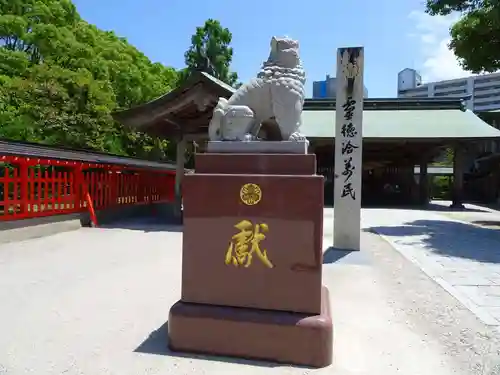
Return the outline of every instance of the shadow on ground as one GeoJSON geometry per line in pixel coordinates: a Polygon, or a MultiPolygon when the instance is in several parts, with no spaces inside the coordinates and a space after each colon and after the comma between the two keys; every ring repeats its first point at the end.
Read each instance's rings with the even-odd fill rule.
{"type": "Polygon", "coordinates": [[[323,257],[323,264],[331,264],[336,263],[352,253],[354,251],[348,250],[343,250],[337,249],[333,247],[330,247],[324,252],[323,257]]]}
{"type": "Polygon", "coordinates": [[[491,229],[500,229],[500,221],[496,220],[476,220],[471,222],[474,224],[482,226],[487,227],[488,227],[491,229]]]}
{"type": "Polygon", "coordinates": [[[487,209],[485,209],[477,207],[459,207],[461,208],[447,206],[440,204],[430,203],[422,207],[416,207],[413,209],[423,209],[429,211],[451,212],[485,212],[483,213],[491,212],[487,209]]]}
{"type": "MultiPolygon", "coordinates": [[[[441,204],[430,203],[426,205],[414,205],[392,204],[362,204],[362,209],[382,209],[405,210],[424,210],[429,211],[452,212],[485,212],[483,213],[491,212],[486,208],[470,207],[456,208],[441,204]]],[[[325,204],[324,207],[327,208],[334,208],[333,204],[325,204]]]]}
{"type": "Polygon", "coordinates": [[[100,228],[109,229],[124,229],[141,231],[146,232],[182,232],[183,228],[182,225],[176,224],[171,221],[165,220],[155,217],[142,217],[138,218],[128,219],[119,220],[99,226],[100,228]]]}
{"type": "MultiPolygon", "coordinates": [[[[398,241],[397,237],[422,236],[415,240],[415,245],[420,245],[422,244],[434,252],[445,256],[465,258],[487,263],[500,263],[500,231],[497,229],[481,227],[474,225],[460,222],[433,220],[418,220],[406,223],[402,226],[380,227],[371,227],[364,230],[371,231],[378,234],[394,238],[398,241]]],[[[405,244],[412,244],[411,239],[404,239],[405,244]]]]}
{"type": "Polygon", "coordinates": [[[367,265],[371,263],[367,252],[363,251],[344,250],[333,247],[330,247],[324,251],[323,256],[323,264],[341,264],[345,265],[349,264],[352,265],[367,265]]]}
{"type": "Polygon", "coordinates": [[[395,210],[423,210],[428,211],[451,212],[482,212],[486,213],[490,210],[477,207],[460,207],[462,208],[451,207],[447,205],[432,203],[431,202],[425,205],[363,205],[363,208],[374,209],[385,209],[389,208],[395,210]]]}
{"type": "MultiPolygon", "coordinates": [[[[177,352],[171,351],[168,347],[168,321],[162,325],[162,326],[151,333],[134,351],[135,353],[170,356],[181,358],[186,358],[204,360],[214,361],[237,364],[242,364],[261,367],[271,368],[284,366],[283,364],[261,361],[221,356],[215,356],[192,353],[177,352]]],[[[308,367],[295,366],[293,367],[306,368],[308,367]]]]}

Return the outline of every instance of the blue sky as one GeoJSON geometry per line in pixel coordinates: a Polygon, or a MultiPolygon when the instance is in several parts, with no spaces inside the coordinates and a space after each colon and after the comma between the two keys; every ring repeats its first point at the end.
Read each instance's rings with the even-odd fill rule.
{"type": "Polygon", "coordinates": [[[324,79],[326,74],[335,75],[336,48],[348,46],[365,46],[365,86],[369,89],[369,97],[394,97],[396,93],[397,72],[406,67],[415,68],[421,72],[425,80],[438,80],[458,77],[466,74],[458,66],[455,58],[446,48],[450,18],[432,17],[423,14],[423,0],[348,0],[344,1],[326,0],[297,1],[293,0],[253,0],[249,1],[209,0],[182,1],[178,0],[74,0],[78,10],[83,18],[105,30],[113,30],[119,35],[125,37],[152,60],[177,68],[184,67],[183,55],[190,44],[190,38],[197,26],[201,26],[208,17],[217,19],[232,32],[234,53],[232,69],[238,72],[241,80],[245,81],[256,74],[263,60],[267,59],[270,37],[286,35],[299,40],[302,58],[308,77],[307,89],[309,97],[312,90],[312,81],[324,79]]]}

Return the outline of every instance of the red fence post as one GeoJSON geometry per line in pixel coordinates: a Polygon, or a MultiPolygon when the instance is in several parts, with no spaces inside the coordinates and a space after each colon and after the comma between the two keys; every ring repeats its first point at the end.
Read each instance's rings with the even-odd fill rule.
{"type": "Polygon", "coordinates": [[[29,171],[29,167],[26,159],[22,158],[19,163],[20,190],[20,215],[26,218],[29,214],[29,174],[28,176],[29,171]]]}
{"type": "Polygon", "coordinates": [[[72,188],[74,197],[75,207],[79,210],[83,208],[83,204],[84,198],[83,193],[85,182],[82,169],[81,166],[79,166],[74,168],[73,173],[74,177],[73,180],[73,184],[72,188]]]}

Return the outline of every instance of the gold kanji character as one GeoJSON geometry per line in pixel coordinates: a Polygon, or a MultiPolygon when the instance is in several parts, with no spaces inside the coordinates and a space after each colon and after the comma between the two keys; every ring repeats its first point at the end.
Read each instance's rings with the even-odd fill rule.
{"type": "Polygon", "coordinates": [[[225,263],[228,265],[232,264],[237,267],[240,266],[248,267],[252,264],[253,255],[255,255],[261,260],[263,264],[269,268],[273,268],[274,266],[268,258],[266,249],[261,250],[260,246],[260,242],[266,238],[265,234],[269,229],[267,224],[263,223],[254,225],[249,220],[243,220],[234,226],[241,232],[233,235],[226,254],[225,263]]]}

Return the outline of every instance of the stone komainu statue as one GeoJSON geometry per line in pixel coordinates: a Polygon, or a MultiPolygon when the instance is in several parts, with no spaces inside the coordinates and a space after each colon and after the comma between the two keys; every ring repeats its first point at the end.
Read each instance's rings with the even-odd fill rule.
{"type": "Polygon", "coordinates": [[[273,37],[271,41],[271,51],[268,59],[263,65],[257,77],[239,88],[228,100],[220,98],[214,110],[212,119],[209,125],[209,136],[211,141],[222,140],[248,140],[255,139],[261,129],[265,134],[265,140],[307,140],[299,131],[305,95],[305,75],[299,55],[299,43],[293,39],[273,37]]]}

